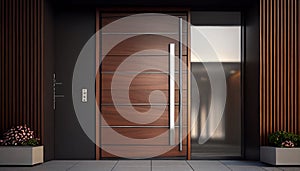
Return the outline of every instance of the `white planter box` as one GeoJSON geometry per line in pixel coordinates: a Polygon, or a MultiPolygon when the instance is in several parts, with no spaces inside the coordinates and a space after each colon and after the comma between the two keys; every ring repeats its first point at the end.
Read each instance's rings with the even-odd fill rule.
{"type": "Polygon", "coordinates": [[[43,150],[43,146],[0,146],[0,165],[34,165],[39,163],[43,163],[44,159],[43,150]]]}
{"type": "Polygon", "coordinates": [[[300,148],[284,148],[265,146],[261,146],[260,149],[260,161],[262,161],[262,162],[274,165],[300,165],[300,148]]]}

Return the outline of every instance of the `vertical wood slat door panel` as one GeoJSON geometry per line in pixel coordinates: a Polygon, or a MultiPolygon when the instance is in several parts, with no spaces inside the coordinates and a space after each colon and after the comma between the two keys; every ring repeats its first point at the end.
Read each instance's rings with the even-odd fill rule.
{"type": "Polygon", "coordinates": [[[35,132],[35,136],[40,137],[43,143],[43,83],[43,25],[43,0],[2,0],[0,4],[1,16],[1,31],[0,35],[1,49],[1,82],[0,86],[1,94],[1,111],[1,118],[0,133],[2,133],[11,127],[26,124],[35,132]]]}
{"type": "MultiPolygon", "coordinates": [[[[109,126],[117,126],[122,135],[126,136],[128,134],[150,139],[149,135],[156,134],[159,127],[163,130],[168,130],[169,104],[159,99],[155,99],[155,105],[164,105],[168,108],[158,120],[149,124],[141,124],[129,122],[118,113],[113,105],[124,105],[125,109],[129,104],[111,104],[112,100],[111,91],[124,91],[125,82],[129,80],[132,74],[136,74],[135,67],[148,67],[153,65],[168,71],[168,53],[169,43],[176,43],[176,55],[178,55],[178,42],[165,36],[160,36],[153,34],[142,35],[139,31],[139,35],[126,39],[108,52],[105,43],[110,44],[112,39],[124,36],[131,36],[126,29],[118,28],[115,30],[108,30],[99,34],[98,41],[100,49],[96,51],[101,55],[95,55],[100,59],[107,50],[108,54],[102,63],[99,75],[99,86],[98,93],[100,93],[99,100],[100,109],[103,116],[108,122],[109,126]],[[154,53],[145,53],[137,55],[134,60],[138,60],[138,58],[158,58],[160,59],[147,62],[132,62],[129,67],[121,72],[115,72],[118,66],[131,55],[148,49],[152,49],[161,50],[154,53]],[[112,77],[121,75],[117,89],[111,87],[112,77]],[[136,127],[134,132],[130,131],[136,127]],[[135,131],[138,135],[134,135],[135,131]]],[[[130,84],[130,91],[132,92],[129,99],[133,99],[136,110],[145,112],[152,107],[149,104],[149,93],[156,90],[163,91],[168,97],[169,87],[169,78],[168,74],[158,70],[148,70],[137,75],[130,84]],[[143,93],[138,92],[143,91],[143,93]]],[[[126,13],[120,16],[115,16],[116,13],[101,13],[97,12],[99,23],[98,29],[112,21],[127,15],[126,13]]],[[[183,145],[183,151],[179,151],[178,147],[160,156],[164,157],[187,156],[187,140],[183,145]]],[[[150,145],[152,144],[129,144],[128,148],[117,145],[122,142],[113,142],[114,146],[110,147],[121,152],[127,152],[126,155],[130,155],[134,153],[131,149],[132,146],[137,147],[144,145],[150,145]]],[[[100,126],[97,128],[101,134],[100,144],[104,145],[110,139],[115,137],[110,137],[103,131],[107,130],[107,125],[103,125],[103,120],[100,119],[100,126]]],[[[174,29],[178,32],[173,34],[174,30],[157,26],[158,30],[154,30],[154,32],[160,31],[167,35],[172,35],[178,38],[179,18],[174,29]]],[[[183,93],[187,93],[187,69],[185,66],[183,77],[183,93]]],[[[99,158],[112,157],[119,157],[100,149],[97,153],[99,153],[99,158]]],[[[183,105],[184,115],[187,116],[187,95],[184,95],[183,105]]],[[[165,139],[159,142],[153,142],[153,145],[162,145],[161,142],[168,146],[169,137],[165,137],[165,139]]],[[[187,48],[183,46],[183,52],[184,64],[187,60],[187,48]]],[[[187,41],[187,27],[183,27],[186,29],[183,32],[184,41],[187,41]]],[[[139,152],[137,157],[144,157],[148,153],[139,152]]],[[[184,116],[184,126],[187,127],[187,118],[184,116]]],[[[178,81],[178,64],[176,64],[177,71],[176,78],[178,81]]],[[[177,85],[175,92],[179,93],[177,85]]],[[[125,99],[122,95],[119,100],[125,99]]],[[[178,106],[176,106],[177,112],[178,115],[178,106]]],[[[177,101],[178,103],[178,96],[176,96],[177,101]]],[[[151,33],[151,30],[146,31],[151,33]]],[[[185,133],[188,130],[184,129],[185,133]]]]}
{"type": "Polygon", "coordinates": [[[299,45],[299,0],[261,0],[260,15],[260,63],[260,128],[261,144],[264,145],[268,143],[267,136],[271,133],[279,130],[283,130],[300,134],[299,117],[299,68],[299,55],[298,51],[299,45]]]}

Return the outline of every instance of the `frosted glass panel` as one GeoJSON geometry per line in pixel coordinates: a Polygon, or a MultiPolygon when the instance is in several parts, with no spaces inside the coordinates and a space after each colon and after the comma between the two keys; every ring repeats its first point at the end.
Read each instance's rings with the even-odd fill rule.
{"type": "Polygon", "coordinates": [[[191,26],[191,48],[192,46],[191,62],[240,62],[241,58],[241,26],[225,26],[227,27],[221,26],[191,26]],[[212,58],[212,56],[216,56],[218,58],[212,58]]]}
{"type": "MultiPolygon", "coordinates": [[[[232,157],[241,157],[242,153],[241,137],[242,133],[241,130],[242,126],[241,121],[241,108],[242,104],[241,93],[242,89],[241,84],[241,27],[237,26],[192,26],[191,34],[192,58],[192,62],[191,67],[195,83],[192,83],[192,101],[196,99],[193,92],[199,91],[200,97],[201,98],[196,100],[201,102],[197,105],[192,102],[191,121],[196,122],[195,126],[191,128],[192,158],[214,158],[216,159],[232,157]],[[212,96],[212,82],[209,75],[213,75],[215,74],[224,74],[225,80],[226,101],[224,110],[220,122],[215,125],[216,117],[211,120],[209,118],[211,108],[219,108],[218,103],[214,102],[212,96]],[[223,71],[220,73],[220,67],[223,71]],[[199,108],[196,110],[192,109],[199,108]],[[216,106],[211,106],[213,104],[216,106]]],[[[216,98],[220,99],[221,97],[216,98]]]]}

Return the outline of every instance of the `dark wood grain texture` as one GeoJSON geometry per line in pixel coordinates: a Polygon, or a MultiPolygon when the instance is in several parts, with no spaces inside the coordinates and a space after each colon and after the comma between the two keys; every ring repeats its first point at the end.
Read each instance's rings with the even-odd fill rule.
{"type": "Polygon", "coordinates": [[[35,136],[40,137],[43,144],[43,124],[44,120],[43,111],[43,75],[44,66],[43,59],[44,53],[43,48],[44,26],[43,28],[44,20],[44,4],[43,0],[1,0],[1,39],[1,82],[0,86],[1,92],[1,118],[0,132],[1,133],[14,126],[27,124],[35,133],[35,136]]]}
{"type": "MultiPolygon", "coordinates": [[[[179,45],[177,40],[179,35],[179,20],[175,22],[167,21],[172,23],[158,21],[156,27],[144,25],[134,25],[149,17],[149,21],[155,20],[156,16],[161,14],[153,14],[154,16],[139,17],[141,16],[135,16],[134,20],[125,23],[129,27],[117,27],[105,30],[105,27],[102,31],[100,45],[101,49],[100,56],[106,57],[102,62],[100,74],[100,83],[98,91],[101,100],[101,115],[108,125],[104,124],[104,120],[101,120],[101,127],[100,140],[101,144],[110,146],[119,151],[135,157],[143,157],[148,151],[134,152],[131,150],[139,148],[144,145],[158,147],[156,148],[161,149],[160,145],[168,146],[169,142],[169,134],[155,142],[145,144],[127,143],[126,146],[111,133],[107,132],[107,126],[111,126],[118,134],[135,139],[142,139],[155,137],[169,130],[169,105],[169,78],[168,74],[169,70],[168,52],[170,43],[176,43],[176,55],[178,55],[178,49],[179,45]],[[156,114],[161,112],[160,108],[162,107],[162,115],[159,115],[158,119],[148,123],[138,123],[128,120],[119,114],[120,111],[116,111],[116,107],[125,110],[124,112],[135,118],[134,113],[130,113],[130,105],[134,104],[133,108],[140,112],[146,112],[150,109],[149,102],[150,93],[157,90],[161,91],[162,96],[152,96],[153,110],[158,110],[156,114]],[[118,104],[112,100],[112,92],[117,96],[118,104]],[[117,81],[114,87],[112,87],[112,81],[113,77],[117,81]],[[127,94],[123,92],[127,90],[130,102],[126,102],[127,94]],[[124,60],[129,61],[124,68],[124,60]],[[140,69],[145,70],[140,73],[140,69]]],[[[99,19],[102,27],[123,17],[134,14],[127,11],[119,12],[102,12],[99,9],[99,19]]],[[[184,63],[183,89],[184,97],[183,119],[185,128],[184,131],[187,132],[187,68],[184,63]]],[[[173,150],[161,155],[161,157],[182,156],[187,156],[187,141],[185,138],[183,148],[185,149],[180,153],[178,146],[174,146],[173,150]]],[[[184,45],[183,50],[183,61],[185,64],[188,60],[188,50],[184,45]]],[[[101,158],[112,157],[119,157],[109,153],[102,149],[101,154],[101,158]]],[[[186,13],[177,12],[170,15],[181,17],[187,19],[186,13]]],[[[186,45],[187,41],[187,25],[184,25],[183,38],[186,45]]],[[[176,86],[176,103],[179,102],[178,95],[179,95],[178,86],[176,86]]],[[[178,62],[176,62],[176,72],[175,79],[178,80],[178,62]]],[[[178,119],[178,104],[176,107],[176,119],[178,119]]],[[[177,127],[176,140],[179,140],[177,127]]],[[[143,119],[150,117],[145,115],[143,119]]],[[[175,125],[178,126],[178,120],[175,125]]]]}
{"type": "MultiPolygon", "coordinates": [[[[102,145],[117,145],[121,146],[126,145],[137,145],[135,146],[147,145],[151,146],[162,145],[168,146],[169,144],[169,129],[167,128],[112,128],[114,132],[115,131],[119,134],[123,136],[124,136],[129,138],[128,142],[127,140],[120,141],[120,138],[116,136],[108,136],[112,134],[111,132],[111,128],[102,128],[102,145]]],[[[179,142],[179,130],[177,127],[175,130],[175,135],[174,139],[176,144],[180,143],[179,142]]],[[[186,139],[183,140],[183,144],[185,147],[186,143],[186,139]]],[[[186,127],[182,131],[187,132],[186,127]]]]}
{"type": "MultiPolygon", "coordinates": [[[[169,56],[167,55],[163,55],[159,56],[157,55],[153,56],[149,55],[133,55],[129,57],[128,55],[124,56],[112,56],[106,55],[102,62],[102,72],[117,72],[115,71],[122,72],[122,71],[129,72],[137,72],[142,70],[140,69],[144,69],[148,72],[155,72],[160,71],[165,72],[169,72],[169,65],[165,65],[169,63],[169,56]],[[117,68],[121,66],[123,67],[121,68],[117,68]]],[[[179,69],[179,62],[182,62],[183,66],[182,70],[186,71],[187,69],[187,56],[183,56],[183,60],[180,60],[177,55],[175,63],[176,62],[175,66],[177,73],[179,69]]]]}
{"type": "MultiPolygon", "coordinates": [[[[126,145],[126,140],[122,141],[118,141],[118,140],[117,136],[108,136],[111,135],[111,129],[112,129],[120,134],[120,135],[125,136],[129,138],[136,139],[137,141],[145,139],[152,139],[155,141],[156,140],[155,138],[159,139],[159,135],[162,138],[158,141],[162,141],[166,143],[164,144],[167,145],[169,144],[169,128],[149,128],[145,127],[133,128],[117,128],[114,127],[110,128],[102,128],[102,133],[103,139],[102,137],[102,142],[107,142],[103,144],[117,144],[122,145],[122,144],[126,145]]],[[[149,144],[147,145],[151,145],[151,143],[152,142],[148,142],[149,144]]],[[[133,144],[136,145],[144,145],[142,144],[133,144]]],[[[176,129],[177,135],[178,133],[178,129],[176,129]]],[[[154,146],[156,142],[153,142],[152,146],[153,144],[154,146]]],[[[178,142],[178,136],[177,138],[177,144],[178,142]]]]}
{"type": "MultiPolygon", "coordinates": [[[[154,73],[155,74],[149,73],[151,74],[145,73],[141,73],[135,76],[135,78],[132,74],[124,73],[102,73],[102,90],[110,90],[112,89],[123,90],[168,90],[169,88],[169,75],[167,74],[162,73],[158,74],[154,73]],[[114,86],[112,86],[112,79],[114,79],[114,86]],[[130,85],[128,88],[128,84],[130,85]]],[[[187,89],[187,78],[185,74],[183,76],[183,90],[187,89]]],[[[178,89],[179,79],[179,74],[175,74],[176,83],[175,84],[175,88],[178,89]]]]}
{"type": "MultiPolygon", "coordinates": [[[[130,89],[129,92],[129,100],[131,101],[128,101],[127,93],[124,92],[124,90],[113,90],[115,93],[115,99],[118,99],[118,102],[123,103],[129,103],[127,102],[136,103],[150,103],[150,97],[151,93],[156,93],[152,90],[147,90],[149,89],[142,90],[138,90],[130,89]]],[[[159,95],[155,95],[151,96],[151,102],[154,103],[168,103],[169,101],[169,91],[167,90],[160,90],[158,89],[154,91],[158,91],[163,94],[161,95],[166,98],[163,98],[159,95]]],[[[111,90],[102,90],[102,103],[105,104],[113,104],[111,90]]],[[[187,91],[183,90],[182,94],[183,98],[183,103],[186,104],[187,102],[187,91]]],[[[178,89],[176,90],[175,91],[175,103],[179,103],[179,89],[178,89]]]]}
{"type": "MultiPolygon", "coordinates": [[[[178,47],[179,47],[178,40],[178,35],[168,35],[170,36],[164,35],[158,35],[150,34],[138,35],[134,36],[130,34],[106,34],[101,36],[102,42],[106,42],[106,43],[102,45],[102,50],[101,54],[106,56],[107,55],[132,55],[136,54],[151,55],[164,55],[168,54],[169,50],[169,44],[171,43],[175,43],[176,48],[175,53],[177,55],[179,54],[178,47]],[[159,43],[156,42],[161,42],[159,43]]],[[[182,54],[187,56],[187,49],[183,48],[182,54]]],[[[183,40],[186,40],[186,37],[183,37],[183,40]]]]}
{"type": "Polygon", "coordinates": [[[101,155],[101,151],[99,147],[100,143],[100,138],[98,138],[98,135],[100,135],[100,93],[97,92],[100,92],[100,71],[99,73],[100,67],[100,40],[99,36],[100,24],[100,14],[98,10],[96,10],[96,48],[95,46],[96,52],[95,66],[96,70],[96,77],[95,81],[96,95],[95,94],[96,101],[95,112],[96,110],[95,117],[95,122],[96,128],[95,132],[96,136],[96,146],[95,151],[96,149],[95,155],[95,159],[98,160],[100,159],[101,155]]]}
{"type": "MultiPolygon", "coordinates": [[[[107,14],[107,13],[103,15],[102,19],[102,23],[103,29],[105,33],[139,33],[142,31],[146,33],[174,33],[178,35],[179,31],[178,22],[177,18],[181,18],[186,21],[187,17],[182,15],[170,14],[155,13],[149,14],[150,13],[145,14],[141,13],[142,14],[134,14],[132,15],[128,13],[127,14],[117,13],[111,13],[107,14]],[[118,27],[118,25],[121,25],[122,23],[122,28],[118,27]],[[106,26],[110,27],[107,29],[104,27],[106,26]],[[132,25],[136,25],[133,28],[132,25]],[[143,21],[147,21],[146,23],[143,21]],[[142,23],[140,24],[137,23],[142,23]],[[112,24],[110,25],[107,24],[112,24]]],[[[183,33],[187,33],[187,25],[183,25],[183,33]]]]}
{"type": "MultiPolygon", "coordinates": [[[[124,112],[125,114],[129,113],[129,118],[135,117],[134,113],[130,114],[130,110],[131,111],[129,106],[117,106],[120,111],[120,112],[113,106],[102,106],[102,110],[101,108],[102,113],[101,114],[103,118],[107,124],[105,124],[102,120],[102,126],[169,126],[169,107],[167,106],[152,106],[153,110],[158,112],[156,112],[158,119],[151,123],[145,124],[141,124],[132,122],[127,119],[120,114],[120,113],[124,112]],[[161,110],[164,109],[166,110],[161,110]]],[[[150,110],[151,106],[132,106],[134,109],[142,114],[150,110]]],[[[187,119],[186,115],[187,109],[186,111],[186,106],[183,106],[184,117],[183,118],[183,125],[187,127],[187,119]]],[[[175,109],[175,117],[174,121],[176,126],[178,126],[178,106],[176,106],[175,109]]],[[[148,119],[146,118],[150,116],[145,115],[143,119],[147,120],[148,119]]],[[[151,120],[151,115],[150,118],[151,120]]]]}
{"type": "MultiPolygon", "coordinates": [[[[160,154],[161,151],[165,151],[167,147],[165,146],[104,146],[104,149],[107,148],[112,148],[120,153],[125,157],[123,158],[141,158],[148,157],[150,156],[145,154],[160,154]]],[[[173,148],[167,152],[158,156],[152,156],[155,157],[185,157],[186,155],[187,150],[187,146],[183,146],[183,150],[181,152],[178,150],[178,146],[174,146],[174,148],[173,148]]],[[[105,159],[105,157],[110,158],[119,157],[106,151],[105,150],[102,150],[102,155],[105,159]]]]}

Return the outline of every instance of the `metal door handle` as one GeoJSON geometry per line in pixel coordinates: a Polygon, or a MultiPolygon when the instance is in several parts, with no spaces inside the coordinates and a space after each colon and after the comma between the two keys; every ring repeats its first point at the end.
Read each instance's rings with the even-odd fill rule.
{"type": "Polygon", "coordinates": [[[169,144],[171,145],[175,145],[175,45],[174,43],[170,43],[169,46],[169,89],[169,128],[169,144]]]}

